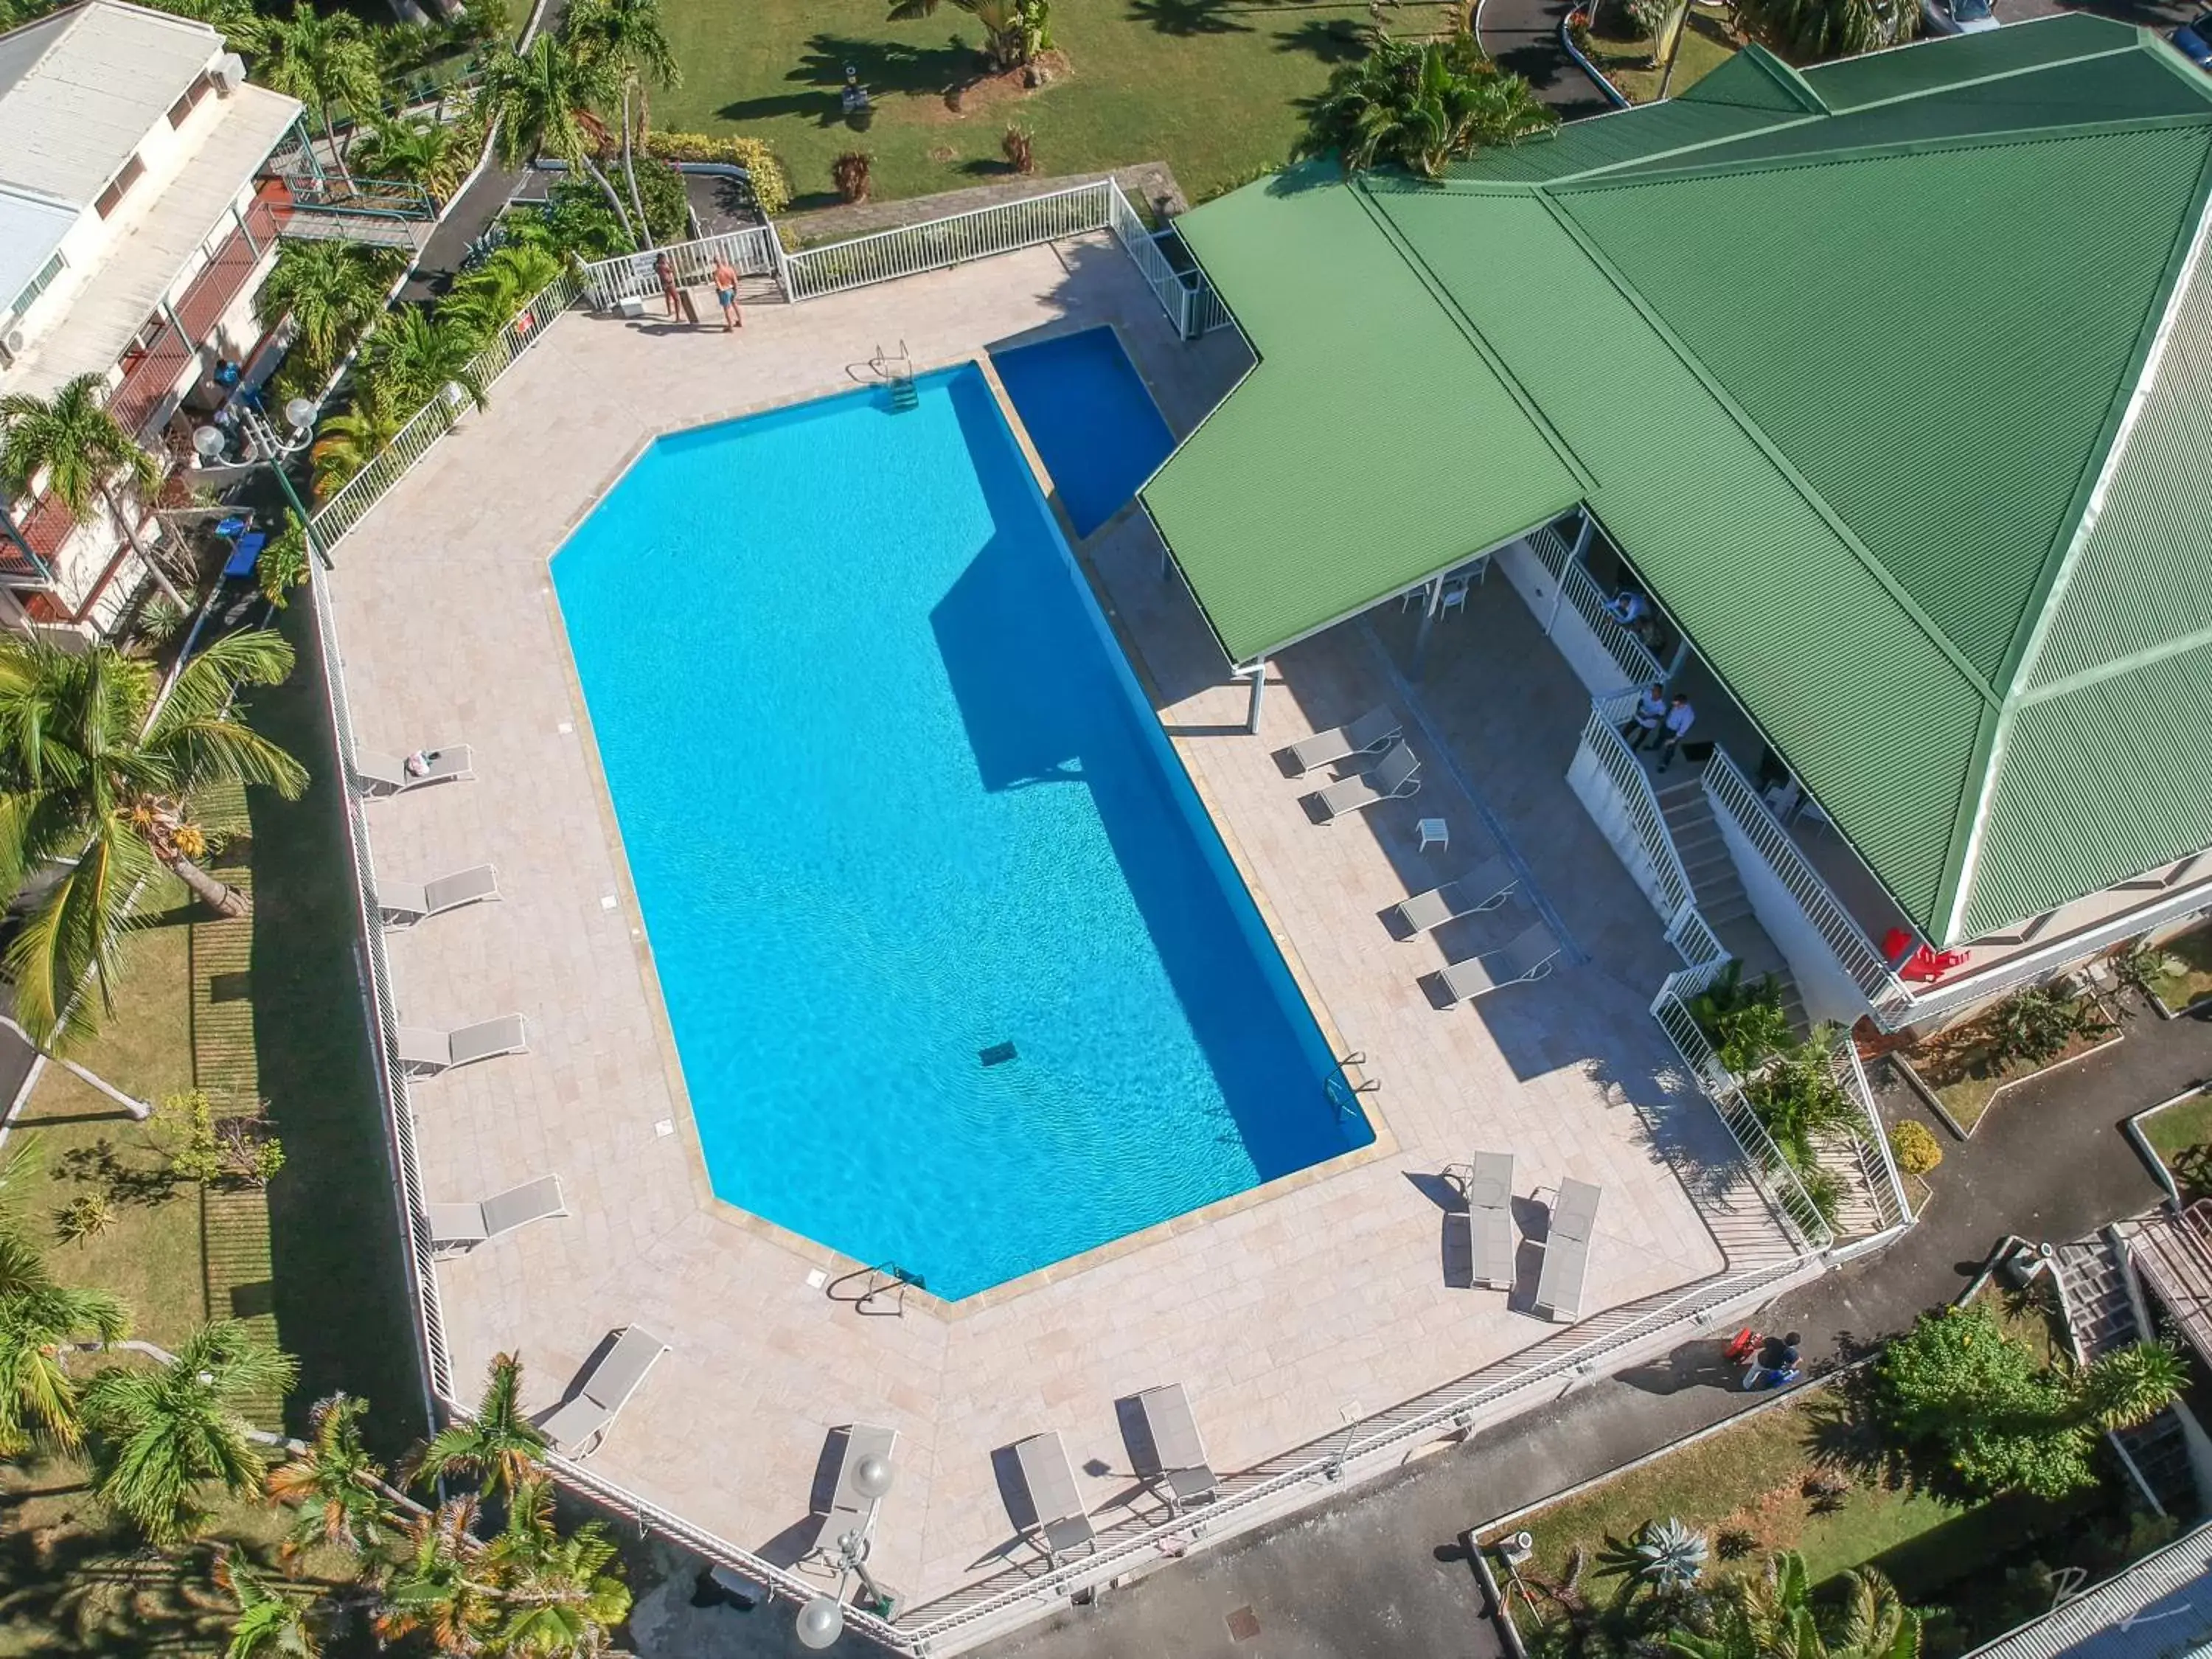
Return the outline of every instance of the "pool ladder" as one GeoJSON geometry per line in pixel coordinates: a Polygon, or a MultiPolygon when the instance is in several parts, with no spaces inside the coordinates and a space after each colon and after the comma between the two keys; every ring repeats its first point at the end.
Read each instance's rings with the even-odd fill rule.
{"type": "Polygon", "coordinates": [[[888,1261],[872,1266],[854,1269],[830,1282],[823,1291],[830,1300],[849,1304],[857,1315],[902,1317],[906,1290],[909,1285],[922,1287],[923,1278],[888,1261]],[[890,1297],[891,1305],[880,1308],[871,1304],[882,1298],[890,1297]]]}
{"type": "Polygon", "coordinates": [[[908,411],[918,407],[919,400],[909,350],[902,338],[898,353],[894,359],[879,344],[868,366],[890,389],[891,408],[896,412],[908,411]]]}

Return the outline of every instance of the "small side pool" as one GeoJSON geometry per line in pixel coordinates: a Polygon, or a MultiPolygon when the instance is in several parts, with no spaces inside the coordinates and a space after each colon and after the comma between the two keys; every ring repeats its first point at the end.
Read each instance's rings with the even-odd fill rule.
{"type": "Polygon", "coordinates": [[[1173,436],[1111,326],[1102,326],[991,353],[994,368],[1043,461],[1078,535],[1088,537],[1127,503],[1173,448],[1173,436]]]}

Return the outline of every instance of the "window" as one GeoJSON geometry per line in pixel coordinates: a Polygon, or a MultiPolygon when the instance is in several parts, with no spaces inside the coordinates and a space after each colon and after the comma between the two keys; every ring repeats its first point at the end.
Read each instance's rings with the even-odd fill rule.
{"type": "Polygon", "coordinates": [[[44,267],[15,298],[11,308],[13,315],[19,318],[25,315],[41,294],[51,285],[64,267],[65,262],[61,252],[57,250],[44,267]]]}
{"type": "Polygon", "coordinates": [[[101,220],[109,217],[122,198],[143,173],[145,170],[143,161],[135,153],[95,202],[95,210],[101,220]]]}
{"type": "Polygon", "coordinates": [[[168,123],[173,129],[180,127],[191,111],[211,88],[211,81],[208,73],[203,72],[170,108],[167,113],[168,123]]]}

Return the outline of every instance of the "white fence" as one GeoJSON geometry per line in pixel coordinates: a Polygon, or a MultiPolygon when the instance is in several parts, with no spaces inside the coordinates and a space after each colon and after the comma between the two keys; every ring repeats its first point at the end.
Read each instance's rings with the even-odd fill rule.
{"type": "Polygon", "coordinates": [[[1664,667],[1638,637],[1608,611],[1607,597],[1595,580],[1574,556],[1572,548],[1557,531],[1547,526],[1530,533],[1524,540],[1559,585],[1560,599],[1570,604],[1620,668],[1622,682],[1639,689],[1669,678],[1664,667]]]}
{"type": "Polygon", "coordinates": [[[1581,741],[1615,793],[1625,817],[1656,876],[1657,907],[1671,933],[1685,910],[1694,906],[1694,892],[1657,800],[1649,775],[1617,728],[1632,714],[1638,694],[1632,689],[1593,702],[1581,741]]]}
{"type": "Polygon", "coordinates": [[[670,259],[678,283],[691,287],[709,283],[715,264],[726,260],[740,276],[765,275],[777,277],[781,286],[781,247],[772,228],[763,225],[594,263],[584,268],[584,294],[594,308],[604,309],[626,300],[659,298],[661,289],[656,264],[662,257],[670,259]]]}

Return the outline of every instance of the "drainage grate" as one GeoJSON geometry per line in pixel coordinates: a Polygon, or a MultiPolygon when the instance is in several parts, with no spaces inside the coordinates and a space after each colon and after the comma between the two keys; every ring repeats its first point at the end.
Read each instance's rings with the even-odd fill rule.
{"type": "Polygon", "coordinates": [[[987,1068],[1007,1063],[1017,1058],[1017,1048],[1011,1041],[984,1048],[979,1054],[980,1063],[987,1068]]]}
{"type": "Polygon", "coordinates": [[[1226,1614],[1224,1621],[1233,1642],[1241,1643],[1257,1638],[1261,1631],[1261,1623],[1253,1607],[1248,1605],[1226,1614]]]}

